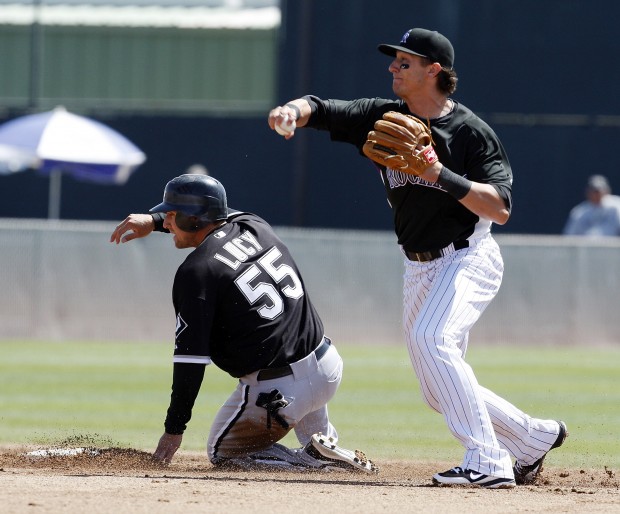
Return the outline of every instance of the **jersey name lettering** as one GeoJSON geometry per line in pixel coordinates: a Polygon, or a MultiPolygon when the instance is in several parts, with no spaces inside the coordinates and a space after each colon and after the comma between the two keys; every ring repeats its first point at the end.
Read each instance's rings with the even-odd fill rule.
{"type": "Polygon", "coordinates": [[[246,261],[248,257],[256,254],[256,252],[262,250],[262,247],[251,233],[245,231],[237,238],[235,238],[223,245],[222,249],[227,251],[234,259],[230,259],[218,253],[215,254],[214,258],[225,264],[235,270],[238,268],[241,263],[246,261]],[[244,244],[244,241],[250,244],[244,244]]]}

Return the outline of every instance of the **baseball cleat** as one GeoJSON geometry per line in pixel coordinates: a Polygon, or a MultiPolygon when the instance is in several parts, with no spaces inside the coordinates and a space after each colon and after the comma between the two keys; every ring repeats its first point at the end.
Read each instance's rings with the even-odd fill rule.
{"type": "Polygon", "coordinates": [[[434,485],[445,486],[459,485],[476,486],[493,489],[499,489],[514,488],[516,484],[514,479],[510,478],[501,478],[483,474],[472,470],[456,467],[444,472],[435,474],[432,479],[434,485]]]}
{"type": "Polygon", "coordinates": [[[513,469],[516,483],[519,485],[526,485],[534,483],[540,473],[543,469],[543,462],[549,451],[562,445],[569,434],[566,424],[562,421],[558,421],[560,429],[556,440],[547,453],[533,463],[529,465],[516,461],[513,469]]]}
{"type": "Polygon", "coordinates": [[[324,436],[320,433],[313,435],[310,442],[304,449],[308,454],[323,464],[322,469],[330,469],[334,468],[352,470],[359,470],[368,473],[378,473],[379,469],[375,464],[366,457],[365,453],[359,450],[352,451],[337,446],[333,438],[324,436]]]}

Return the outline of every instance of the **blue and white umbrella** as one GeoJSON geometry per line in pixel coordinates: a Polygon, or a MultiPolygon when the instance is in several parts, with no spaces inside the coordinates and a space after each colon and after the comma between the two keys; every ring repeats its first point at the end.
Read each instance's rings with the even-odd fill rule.
{"type": "Polygon", "coordinates": [[[32,152],[20,150],[10,146],[0,145],[0,175],[5,174],[9,174],[36,168],[39,166],[39,160],[32,152]]]}
{"type": "Polygon", "coordinates": [[[49,211],[48,218],[58,218],[60,211],[60,188],[62,174],[68,174],[79,180],[104,184],[124,185],[134,171],[146,160],[145,154],[125,137],[100,122],[70,113],[61,106],[51,111],[19,117],[0,125],[0,175],[28,169],[38,169],[41,173],[50,175],[49,211]]]}
{"type": "Polygon", "coordinates": [[[122,135],[103,124],[94,120],[67,112],[64,108],[60,107],[48,112],[23,116],[0,125],[0,147],[11,148],[20,153],[37,158],[38,168],[43,174],[58,170],[71,175],[78,179],[105,184],[124,184],[134,170],[146,160],[145,154],[122,135]]]}

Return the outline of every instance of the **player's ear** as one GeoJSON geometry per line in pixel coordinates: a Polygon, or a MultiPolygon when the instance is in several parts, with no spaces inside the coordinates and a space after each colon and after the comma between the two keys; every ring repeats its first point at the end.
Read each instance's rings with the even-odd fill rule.
{"type": "Polygon", "coordinates": [[[442,70],[442,67],[440,63],[434,62],[429,65],[427,73],[432,77],[436,77],[442,70]]]}
{"type": "Polygon", "coordinates": [[[176,216],[176,223],[179,228],[184,231],[189,232],[195,232],[205,227],[208,223],[207,221],[203,220],[199,217],[194,215],[186,215],[183,213],[178,212],[176,216]]]}

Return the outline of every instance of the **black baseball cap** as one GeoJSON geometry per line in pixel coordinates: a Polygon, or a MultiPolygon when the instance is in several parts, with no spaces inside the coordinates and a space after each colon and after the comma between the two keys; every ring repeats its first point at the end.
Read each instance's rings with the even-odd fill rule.
{"type": "Polygon", "coordinates": [[[454,50],[452,45],[448,39],[438,32],[420,28],[412,28],[404,34],[398,45],[382,44],[378,46],[379,51],[387,55],[394,57],[397,51],[401,51],[430,59],[433,62],[437,62],[447,68],[452,68],[454,63],[454,50]]]}

